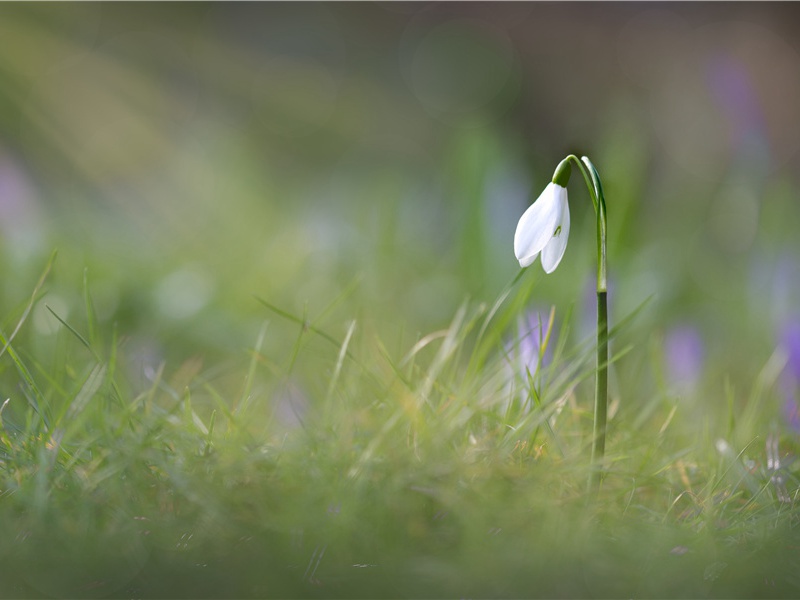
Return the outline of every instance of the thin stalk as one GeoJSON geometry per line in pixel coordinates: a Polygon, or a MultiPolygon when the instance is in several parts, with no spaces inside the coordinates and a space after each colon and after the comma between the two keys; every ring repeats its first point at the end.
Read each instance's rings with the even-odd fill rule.
{"type": "Polygon", "coordinates": [[[601,477],[601,468],[604,456],[605,448],[607,413],[608,400],[607,396],[608,390],[608,330],[607,307],[607,292],[597,292],[597,361],[594,414],[593,439],[591,463],[592,469],[590,481],[590,489],[594,489],[599,484],[601,477]]]}
{"type": "Polygon", "coordinates": [[[596,376],[593,435],[591,457],[591,473],[589,486],[592,491],[600,484],[605,448],[608,399],[608,325],[607,302],[607,256],[606,247],[607,230],[606,207],[601,183],[596,168],[585,155],[580,161],[574,154],[566,158],[573,161],[579,168],[589,191],[596,215],[597,225],[597,337],[596,376]]]}

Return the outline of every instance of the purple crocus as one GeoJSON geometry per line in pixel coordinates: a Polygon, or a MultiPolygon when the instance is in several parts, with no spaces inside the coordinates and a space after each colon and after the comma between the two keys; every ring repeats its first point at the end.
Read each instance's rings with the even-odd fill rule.
{"type": "Polygon", "coordinates": [[[515,389],[516,389],[515,381],[521,381],[523,386],[519,390],[519,402],[526,412],[529,408],[530,391],[528,384],[530,378],[534,378],[539,368],[547,363],[551,354],[549,347],[545,349],[543,356],[541,346],[547,336],[547,329],[549,321],[548,313],[532,310],[518,318],[516,338],[508,344],[506,348],[509,359],[510,378],[515,389]]]}
{"type": "Polygon", "coordinates": [[[784,326],[780,334],[780,344],[787,357],[787,362],[780,383],[784,396],[783,414],[789,427],[800,434],[800,412],[798,404],[798,396],[800,396],[800,319],[792,319],[784,326]]]}
{"type": "Polygon", "coordinates": [[[520,371],[524,376],[528,371],[532,375],[536,373],[540,359],[540,353],[541,345],[546,335],[546,330],[548,323],[547,315],[539,312],[529,312],[524,316],[520,316],[518,320],[518,343],[519,365],[520,371]]]}
{"type": "Polygon", "coordinates": [[[781,333],[781,344],[787,355],[787,368],[789,373],[794,377],[796,381],[800,381],[800,319],[796,319],[786,325],[781,333]]]}
{"type": "Polygon", "coordinates": [[[685,393],[694,389],[702,376],[705,351],[703,340],[697,328],[691,325],[685,324],[673,328],[667,332],[664,344],[667,377],[669,386],[681,393],[685,393]]]}

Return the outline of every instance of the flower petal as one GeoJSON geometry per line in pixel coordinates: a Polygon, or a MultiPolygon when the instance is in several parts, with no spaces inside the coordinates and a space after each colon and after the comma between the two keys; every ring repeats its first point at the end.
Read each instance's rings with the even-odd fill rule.
{"type": "Polygon", "coordinates": [[[541,260],[544,271],[549,274],[553,272],[562,259],[567,245],[570,227],[570,217],[566,189],[563,194],[558,198],[561,205],[561,218],[551,239],[543,249],[541,255],[541,260]]]}
{"type": "Polygon", "coordinates": [[[533,263],[536,257],[545,247],[552,238],[562,216],[561,214],[564,204],[558,200],[562,194],[566,200],[566,189],[551,182],[543,191],[534,203],[524,212],[517,225],[514,240],[514,249],[516,257],[522,267],[526,267],[533,263]]]}

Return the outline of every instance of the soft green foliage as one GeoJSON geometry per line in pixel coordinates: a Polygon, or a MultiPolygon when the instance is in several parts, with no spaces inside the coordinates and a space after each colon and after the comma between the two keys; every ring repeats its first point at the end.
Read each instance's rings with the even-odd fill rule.
{"type": "MultiPolygon", "coordinates": [[[[731,596],[792,595],[800,584],[793,568],[798,536],[794,465],[785,473],[791,497],[782,502],[760,458],[768,425],[757,406],[745,407],[746,422],[734,414],[698,420],[690,404],[698,398],[627,400],[628,406],[611,411],[607,460],[611,465],[599,491],[590,496],[585,488],[591,439],[590,394],[583,383],[593,375],[591,344],[565,344],[572,319],[553,311],[538,334],[550,360],[526,375],[514,366],[516,317],[529,302],[533,287],[524,278],[507,289],[494,305],[462,304],[447,327],[422,337],[397,356],[383,345],[379,334],[354,320],[336,337],[336,322],[297,319],[264,301],[265,324],[246,358],[227,369],[205,368],[194,358],[178,366],[161,364],[144,386],[136,386],[124,373],[124,343],[93,320],[90,285],[84,293],[86,317],[62,322],[53,353],[31,351],[25,322],[3,358],[3,383],[12,393],[2,413],[2,487],[4,594],[16,596],[456,596],[731,596]],[[291,352],[265,351],[266,341],[282,320],[296,331],[291,352]],[[317,368],[315,387],[301,391],[294,370],[308,360],[317,368]]],[[[637,315],[612,332],[612,344],[637,315]]],[[[610,360],[622,368],[626,347],[610,360]]]]}
{"type": "Polygon", "coordinates": [[[800,342],[784,339],[800,305],[798,174],[799,57],[775,32],[795,28],[790,5],[676,5],[547,3],[3,3],[0,13],[0,597],[800,597],[799,420],[785,409],[800,392],[800,342]],[[590,494],[593,383],[596,375],[595,221],[587,191],[573,179],[570,244],[556,273],[519,269],[512,248],[514,225],[566,153],[589,154],[599,167],[610,211],[607,231],[609,358],[608,427],[602,483],[590,494]]]}

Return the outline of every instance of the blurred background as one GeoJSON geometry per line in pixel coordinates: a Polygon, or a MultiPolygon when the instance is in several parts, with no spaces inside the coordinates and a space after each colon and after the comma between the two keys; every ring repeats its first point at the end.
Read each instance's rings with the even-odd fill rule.
{"type": "MultiPolygon", "coordinates": [[[[144,371],[163,360],[197,354],[213,365],[252,343],[263,321],[275,318],[254,296],[315,322],[341,340],[352,318],[404,351],[419,335],[447,325],[464,298],[492,303],[519,270],[511,244],[517,220],[567,153],[589,154],[602,176],[608,202],[611,321],[617,321],[650,299],[629,333],[638,345],[627,364],[634,373],[654,357],[664,361],[664,378],[694,386],[703,377],[719,392],[723,375],[749,383],[776,351],[781,369],[792,354],[791,330],[800,313],[800,206],[798,202],[800,125],[800,7],[792,3],[367,3],[17,3],[0,5],[0,295],[4,332],[13,328],[53,248],[60,254],[29,325],[40,340],[61,329],[44,304],[81,329],[85,275],[101,324],[117,324],[127,352],[144,371]]],[[[581,180],[574,176],[570,191],[573,232],[562,266],[546,278],[537,262],[528,272],[537,308],[573,309],[580,339],[593,333],[594,216],[581,180]]],[[[285,351],[287,337],[275,334],[265,342],[273,352],[285,351]]]]}

